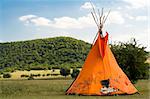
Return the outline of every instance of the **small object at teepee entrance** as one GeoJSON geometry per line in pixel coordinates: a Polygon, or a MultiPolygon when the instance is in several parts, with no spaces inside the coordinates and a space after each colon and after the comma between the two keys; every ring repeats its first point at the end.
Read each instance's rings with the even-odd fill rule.
{"type": "Polygon", "coordinates": [[[109,79],[105,80],[100,81],[101,85],[103,86],[100,90],[100,92],[104,95],[108,95],[112,92],[116,92],[118,90],[116,89],[115,89],[110,86],[109,79]]]}
{"type": "Polygon", "coordinates": [[[113,54],[110,49],[109,45],[107,44],[108,40],[108,34],[106,31],[106,36],[103,36],[102,29],[107,18],[110,12],[110,10],[106,16],[103,13],[103,7],[100,15],[99,9],[97,15],[93,6],[93,12],[91,12],[91,13],[98,28],[98,31],[93,41],[91,49],[83,65],[82,69],[77,77],[66,91],[66,94],[69,95],[77,95],[75,94],[82,95],[107,95],[126,94],[133,94],[137,92],[137,90],[131,82],[126,75],[119,66],[113,54]],[[99,18],[96,16],[99,15],[99,18]]]}

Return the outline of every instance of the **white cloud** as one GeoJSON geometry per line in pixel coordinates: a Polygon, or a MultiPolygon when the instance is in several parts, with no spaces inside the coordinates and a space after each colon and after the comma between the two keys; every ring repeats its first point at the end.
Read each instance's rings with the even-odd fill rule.
{"type": "Polygon", "coordinates": [[[136,18],[128,14],[125,14],[125,17],[131,20],[134,20],[132,19],[136,18]]]}
{"type": "Polygon", "coordinates": [[[42,17],[36,17],[38,18],[34,18],[30,20],[31,22],[38,26],[49,26],[49,25],[51,21],[49,19],[42,17]]]}
{"type": "Polygon", "coordinates": [[[125,27],[130,28],[134,26],[131,24],[126,24],[125,27]]]}
{"type": "Polygon", "coordinates": [[[122,24],[123,24],[125,20],[124,19],[122,15],[119,11],[113,11],[111,12],[110,13],[110,14],[108,18],[109,23],[108,21],[108,23],[122,24]]]}
{"type": "Polygon", "coordinates": [[[26,25],[31,23],[38,26],[48,26],[50,22],[50,20],[46,18],[43,17],[39,17],[35,15],[27,15],[19,17],[19,20],[25,22],[26,25]]]}
{"type": "Polygon", "coordinates": [[[29,24],[31,19],[34,18],[38,17],[34,15],[27,15],[19,17],[19,20],[25,22],[25,25],[29,24]]]}
{"type": "Polygon", "coordinates": [[[21,16],[19,19],[19,20],[24,21],[28,20],[29,19],[37,17],[36,15],[24,15],[26,16],[21,16]]]}
{"type": "Polygon", "coordinates": [[[118,10],[122,10],[122,7],[118,6],[120,7],[117,7],[118,10]]]}
{"type": "Polygon", "coordinates": [[[92,9],[92,6],[95,8],[95,6],[92,2],[92,5],[91,4],[90,2],[86,2],[82,5],[81,6],[80,8],[85,9],[92,9]]]}
{"type": "Polygon", "coordinates": [[[89,13],[88,15],[76,18],[66,17],[54,18],[53,23],[52,25],[51,23],[51,27],[60,28],[65,29],[69,28],[67,29],[74,28],[83,29],[84,28],[96,26],[95,25],[92,17],[89,13]]]}
{"type": "MultiPolygon", "coordinates": [[[[22,16],[18,19],[23,22],[24,22],[24,23],[29,25],[30,24],[37,26],[44,26],[53,28],[66,29],[81,29],[85,28],[94,27],[96,26],[93,19],[91,14],[87,14],[87,15],[76,18],[74,18],[66,16],[55,18],[51,20],[44,17],[40,17],[35,15],[28,15],[22,16]]],[[[118,24],[123,24],[124,22],[124,20],[120,12],[116,11],[114,11],[110,13],[109,18],[108,20],[107,20],[109,24],[113,23],[118,24]]]]}
{"type": "Polygon", "coordinates": [[[80,25],[81,23],[77,20],[75,18],[67,17],[61,17],[59,18],[54,18],[53,23],[49,25],[52,27],[57,28],[67,29],[65,28],[81,28],[80,25]]]}
{"type": "Polygon", "coordinates": [[[148,6],[148,0],[122,0],[125,2],[129,4],[130,5],[126,7],[129,8],[137,8],[135,9],[139,8],[142,8],[148,6]]]}
{"type": "Polygon", "coordinates": [[[35,16],[37,17],[33,17],[33,14],[32,16],[30,15],[21,16],[19,19],[21,21],[25,22],[25,24],[32,24],[38,26],[46,26],[54,28],[67,29],[76,29],[76,28],[80,29],[90,27],[95,26],[92,16],[89,14],[85,15],[87,16],[82,16],[77,18],[67,17],[67,16],[56,18],[55,18],[52,20],[46,19],[48,18],[41,17],[35,16]]]}
{"type": "Polygon", "coordinates": [[[146,16],[137,16],[136,19],[138,21],[144,21],[148,20],[148,17],[146,16]]]}

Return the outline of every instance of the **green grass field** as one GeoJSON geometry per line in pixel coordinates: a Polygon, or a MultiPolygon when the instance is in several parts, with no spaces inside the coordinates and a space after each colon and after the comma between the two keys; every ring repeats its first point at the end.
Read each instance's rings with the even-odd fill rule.
{"type": "Polygon", "coordinates": [[[71,95],[73,96],[65,95],[65,90],[69,87],[73,80],[69,79],[62,79],[56,80],[58,79],[54,79],[52,80],[0,80],[0,99],[138,99],[149,99],[149,90],[150,90],[148,86],[149,80],[141,80],[135,85],[138,90],[139,90],[140,94],[129,95],[117,96],[81,96],[75,95],[77,96],[71,95]]]}

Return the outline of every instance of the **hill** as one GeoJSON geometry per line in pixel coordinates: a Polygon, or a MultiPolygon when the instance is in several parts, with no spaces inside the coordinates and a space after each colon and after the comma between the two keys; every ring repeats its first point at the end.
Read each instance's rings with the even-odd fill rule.
{"type": "Polygon", "coordinates": [[[41,39],[26,41],[12,42],[4,43],[0,43],[0,69],[1,71],[20,70],[27,70],[35,67],[36,68],[47,68],[56,67],[58,68],[65,65],[66,66],[74,66],[81,67],[90,49],[90,44],[83,41],[79,40],[69,37],[57,37],[53,38],[41,39]]]}

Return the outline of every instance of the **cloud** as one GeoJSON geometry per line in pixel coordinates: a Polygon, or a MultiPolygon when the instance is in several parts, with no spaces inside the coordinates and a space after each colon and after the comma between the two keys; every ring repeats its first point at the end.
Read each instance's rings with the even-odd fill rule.
{"type": "Polygon", "coordinates": [[[38,26],[50,26],[48,25],[52,22],[48,19],[43,17],[36,17],[38,18],[34,18],[30,20],[31,22],[38,26]]]}
{"type": "Polygon", "coordinates": [[[118,10],[122,10],[122,7],[118,6],[120,7],[117,7],[118,10]]]}
{"type": "Polygon", "coordinates": [[[94,25],[94,22],[91,15],[89,13],[88,15],[76,18],[69,17],[65,16],[64,17],[54,18],[53,20],[49,20],[49,19],[43,17],[39,17],[35,15],[28,15],[22,16],[18,19],[21,21],[25,23],[26,24],[32,24],[38,26],[48,26],[54,28],[68,29],[77,28],[81,29],[82,28],[90,27],[94,25]]]}
{"type": "Polygon", "coordinates": [[[123,24],[125,21],[122,15],[119,11],[112,11],[109,16],[108,19],[109,23],[108,21],[109,24],[113,23],[118,24],[123,24]]]}
{"type": "MultiPolygon", "coordinates": [[[[75,18],[67,17],[67,16],[66,17],[54,18],[53,23],[52,24],[50,24],[50,26],[56,28],[66,29],[66,28],[82,28],[82,26],[80,26],[80,24],[83,24],[76,19],[75,18]]],[[[84,26],[83,27],[84,27],[84,26]]]]}
{"type": "Polygon", "coordinates": [[[142,21],[147,21],[148,20],[148,16],[135,16],[137,17],[133,16],[129,15],[130,14],[125,14],[125,17],[131,20],[142,21]]]}
{"type": "Polygon", "coordinates": [[[74,18],[66,16],[55,18],[52,20],[42,17],[39,17],[35,15],[31,15],[33,16],[29,15],[22,16],[18,19],[21,21],[25,23],[26,24],[32,24],[36,26],[46,26],[54,28],[67,29],[72,29],[76,28],[80,29],[90,27],[94,25],[94,22],[92,17],[91,14],[87,14],[86,16],[82,16],[77,18],[74,18]]]}
{"type": "Polygon", "coordinates": [[[20,19],[18,20],[25,21],[29,19],[37,17],[36,15],[27,15],[26,16],[22,16],[19,18],[20,19]]]}
{"type": "Polygon", "coordinates": [[[142,8],[148,6],[148,0],[122,0],[125,2],[129,4],[130,5],[126,7],[128,8],[137,8],[135,9],[142,8]]]}
{"type": "Polygon", "coordinates": [[[95,4],[94,6],[93,2],[91,6],[91,3],[90,2],[86,2],[82,5],[81,6],[80,8],[85,9],[92,9],[92,6],[93,4],[94,9],[95,8],[95,4]]]}
{"type": "Polygon", "coordinates": [[[134,20],[132,19],[136,18],[128,14],[125,14],[125,17],[131,20],[134,20]]]}
{"type": "Polygon", "coordinates": [[[32,15],[27,15],[19,17],[19,20],[25,22],[26,25],[30,23],[30,20],[37,17],[38,16],[32,15]]]}
{"type": "Polygon", "coordinates": [[[51,23],[51,27],[60,28],[64,29],[69,28],[74,28],[81,29],[89,27],[95,26],[94,22],[91,15],[89,13],[88,15],[76,18],[66,17],[54,18],[53,23],[52,25],[51,23]]]}
{"type": "Polygon", "coordinates": [[[25,22],[26,26],[27,25],[31,23],[38,26],[48,26],[50,22],[50,20],[48,19],[43,17],[39,17],[35,15],[27,15],[19,17],[19,19],[20,21],[25,22]]]}
{"type": "MultiPolygon", "coordinates": [[[[66,16],[55,18],[51,20],[44,17],[40,17],[35,15],[27,15],[19,17],[19,20],[25,23],[26,26],[28,23],[28,25],[32,24],[30,25],[40,26],[44,26],[53,28],[66,29],[81,29],[85,28],[94,27],[96,26],[93,19],[91,14],[87,14],[87,15],[76,18],[66,16]]],[[[109,17],[111,17],[107,20],[108,22],[108,24],[114,23],[117,24],[122,24],[124,23],[124,19],[121,14],[121,13],[117,11],[112,11],[114,12],[111,12],[109,17]]]]}
{"type": "Polygon", "coordinates": [[[125,27],[129,28],[134,26],[131,24],[126,24],[125,27]]]}
{"type": "Polygon", "coordinates": [[[138,21],[144,21],[148,20],[148,17],[146,16],[137,16],[136,19],[138,21]]]}

